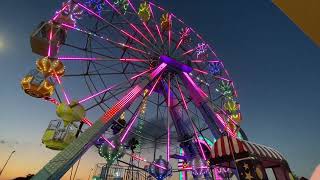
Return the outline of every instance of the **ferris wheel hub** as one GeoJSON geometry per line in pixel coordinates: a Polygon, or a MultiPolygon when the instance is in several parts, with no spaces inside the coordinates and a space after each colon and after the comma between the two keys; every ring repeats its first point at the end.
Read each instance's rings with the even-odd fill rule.
{"type": "Polygon", "coordinates": [[[159,59],[160,59],[161,62],[168,64],[169,67],[175,71],[181,72],[185,72],[188,73],[192,72],[193,69],[189,66],[178,61],[177,60],[167,56],[163,55],[161,55],[159,59]]]}

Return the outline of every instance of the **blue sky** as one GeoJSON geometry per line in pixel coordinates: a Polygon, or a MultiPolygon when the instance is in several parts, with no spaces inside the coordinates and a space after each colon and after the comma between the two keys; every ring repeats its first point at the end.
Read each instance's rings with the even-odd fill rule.
{"type": "MultiPolygon", "coordinates": [[[[320,93],[320,70],[320,49],[277,8],[270,1],[260,0],[226,0],[222,1],[212,0],[187,1],[183,0],[165,0],[157,3],[172,11],[199,32],[207,41],[211,43],[231,74],[239,92],[242,112],[244,116],[243,127],[251,141],[274,147],[284,154],[287,158],[291,168],[296,174],[309,177],[315,166],[320,163],[320,146],[319,141],[320,113],[319,109],[320,93]]],[[[1,84],[0,103],[1,114],[0,139],[8,142],[0,146],[0,158],[2,163],[5,158],[2,154],[6,154],[18,142],[20,148],[32,146],[30,154],[34,154],[44,147],[40,147],[40,138],[50,119],[55,118],[54,108],[49,104],[27,96],[20,89],[20,80],[33,66],[37,56],[32,54],[29,43],[30,34],[40,21],[48,19],[60,5],[61,1],[29,0],[27,4],[24,0],[2,2],[0,9],[0,41],[4,42],[4,46],[0,50],[0,80],[1,84]]]]}

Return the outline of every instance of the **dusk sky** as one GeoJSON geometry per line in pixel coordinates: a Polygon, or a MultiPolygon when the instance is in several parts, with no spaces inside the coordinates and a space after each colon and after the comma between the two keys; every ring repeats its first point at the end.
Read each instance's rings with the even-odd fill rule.
{"type": "MultiPolygon", "coordinates": [[[[212,45],[219,56],[224,62],[234,81],[239,93],[241,108],[244,118],[242,126],[251,141],[273,147],[281,152],[287,159],[292,171],[299,176],[310,177],[313,170],[320,162],[320,112],[319,107],[320,93],[320,49],[292,22],[276,7],[268,0],[162,0],[154,2],[173,12],[199,33],[212,45]]],[[[34,28],[43,20],[48,20],[61,5],[61,0],[18,0],[1,2],[0,11],[0,81],[1,85],[0,96],[0,122],[0,169],[13,149],[17,150],[0,178],[1,179],[8,179],[18,176],[24,176],[30,173],[35,173],[57,153],[47,149],[41,144],[41,137],[50,120],[56,118],[55,109],[52,105],[24,94],[20,87],[20,80],[33,66],[38,56],[31,52],[29,37],[34,28]]],[[[103,158],[99,158],[95,149],[91,149],[82,160],[77,178],[87,179],[91,168],[98,162],[103,162],[103,158]]]]}

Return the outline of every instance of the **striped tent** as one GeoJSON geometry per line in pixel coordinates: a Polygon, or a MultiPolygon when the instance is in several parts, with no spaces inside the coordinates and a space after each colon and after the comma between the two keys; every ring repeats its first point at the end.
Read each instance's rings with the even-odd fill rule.
{"type": "Polygon", "coordinates": [[[238,139],[238,138],[231,137],[225,136],[223,136],[217,140],[214,144],[211,151],[213,160],[216,163],[224,162],[227,160],[232,160],[233,158],[238,159],[248,157],[248,156],[257,157],[261,159],[280,161],[285,161],[285,159],[279,152],[272,148],[262,145],[238,139]]]}

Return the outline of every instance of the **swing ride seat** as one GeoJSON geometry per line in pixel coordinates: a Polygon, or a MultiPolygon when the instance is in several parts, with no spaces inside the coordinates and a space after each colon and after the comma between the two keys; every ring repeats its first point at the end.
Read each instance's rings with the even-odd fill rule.
{"type": "Polygon", "coordinates": [[[57,150],[62,150],[68,146],[76,137],[76,131],[69,125],[65,127],[61,126],[63,124],[61,120],[52,120],[49,125],[49,126],[46,130],[42,138],[42,142],[48,149],[57,150]]]}
{"type": "Polygon", "coordinates": [[[66,31],[56,24],[49,22],[41,22],[37,29],[32,33],[30,40],[31,47],[33,52],[42,56],[48,56],[49,52],[49,47],[50,49],[50,56],[56,56],[59,50],[60,45],[64,43],[66,38],[66,31]]]}

